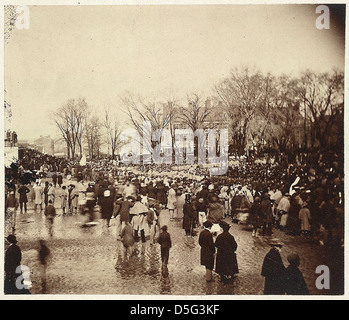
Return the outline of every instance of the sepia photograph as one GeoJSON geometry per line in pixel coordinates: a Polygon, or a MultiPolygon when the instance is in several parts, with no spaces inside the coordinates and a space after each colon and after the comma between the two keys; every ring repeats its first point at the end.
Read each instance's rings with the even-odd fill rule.
{"type": "MultiPolygon", "coordinates": [[[[128,2],[87,2],[39,1],[34,5],[9,1],[2,6],[3,24],[2,90],[4,99],[2,177],[3,197],[2,242],[3,275],[0,296],[5,299],[97,297],[153,299],[237,299],[242,296],[258,299],[317,299],[325,297],[345,298],[345,186],[344,177],[346,64],[345,35],[347,6],[345,2],[315,3],[290,3],[226,2],[222,3],[128,2]]],[[[148,309],[136,304],[129,314],[156,313],[159,318],[166,310],[148,309]]]]}

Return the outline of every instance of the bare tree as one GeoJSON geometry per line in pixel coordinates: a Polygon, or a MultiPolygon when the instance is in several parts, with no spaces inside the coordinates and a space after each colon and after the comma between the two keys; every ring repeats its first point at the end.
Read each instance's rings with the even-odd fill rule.
{"type": "Polygon", "coordinates": [[[110,110],[106,109],[104,111],[104,115],[103,124],[106,130],[107,136],[108,150],[110,145],[111,152],[111,156],[112,160],[115,160],[115,157],[117,150],[125,143],[120,140],[121,132],[121,127],[116,118],[116,116],[112,116],[110,110]]]}
{"type": "Polygon", "coordinates": [[[153,141],[152,139],[153,133],[157,131],[160,137],[162,136],[162,132],[169,124],[173,116],[173,112],[168,112],[164,110],[164,103],[154,100],[147,101],[143,98],[139,97],[135,98],[133,95],[129,94],[121,99],[127,110],[127,114],[131,124],[137,131],[140,137],[140,141],[139,142],[145,152],[152,153],[154,149],[160,141],[153,141]]]}
{"type": "Polygon", "coordinates": [[[266,83],[266,79],[260,71],[255,71],[248,68],[238,69],[236,68],[231,71],[230,76],[219,83],[215,88],[219,100],[227,115],[230,120],[232,139],[236,144],[237,150],[241,154],[245,152],[247,141],[249,126],[257,111],[260,106],[265,103],[266,83]]]}
{"type": "Polygon", "coordinates": [[[216,128],[219,119],[213,108],[211,104],[213,102],[209,99],[201,98],[199,94],[195,93],[187,96],[188,103],[187,107],[180,107],[178,114],[178,119],[179,123],[191,129],[195,135],[194,136],[194,149],[193,151],[195,159],[198,159],[200,149],[206,153],[206,140],[205,138],[206,134],[205,130],[212,129],[216,128]],[[201,131],[199,134],[199,129],[201,131]]]}
{"type": "Polygon", "coordinates": [[[68,100],[66,104],[61,107],[54,113],[53,120],[59,129],[65,142],[66,141],[68,158],[76,158],[78,154],[82,157],[83,145],[83,141],[82,141],[85,123],[85,118],[88,113],[88,106],[84,98],[80,98],[76,100],[72,99],[68,100]]]}
{"type": "Polygon", "coordinates": [[[84,137],[87,144],[88,151],[90,160],[91,159],[98,159],[100,156],[100,150],[103,143],[102,142],[103,138],[101,130],[102,128],[102,123],[99,118],[95,115],[94,115],[90,117],[85,119],[85,124],[84,137]]]}
{"type": "Polygon", "coordinates": [[[187,96],[188,106],[186,107],[181,107],[178,117],[179,120],[190,128],[195,132],[198,129],[212,128],[213,122],[210,117],[213,113],[213,107],[212,109],[209,100],[205,100],[197,94],[192,94],[191,96],[187,96]]]}
{"type": "MultiPolygon", "coordinates": [[[[277,154],[284,153],[292,153],[294,148],[302,142],[301,131],[304,119],[300,111],[300,103],[295,91],[297,84],[297,79],[293,79],[285,75],[278,77],[267,76],[266,83],[265,103],[259,106],[255,119],[257,120],[254,127],[257,132],[257,140],[265,142],[271,148],[276,150],[277,154]]],[[[251,125],[251,133],[253,129],[251,125]]]]}
{"type": "Polygon", "coordinates": [[[307,69],[302,75],[299,81],[299,85],[297,89],[298,94],[303,107],[303,111],[309,126],[310,142],[310,147],[319,147],[323,149],[328,147],[332,144],[336,144],[338,142],[340,134],[334,140],[337,142],[333,142],[333,135],[335,127],[341,124],[337,122],[343,122],[344,100],[344,73],[335,69],[330,73],[321,73],[317,74],[307,69]]]}

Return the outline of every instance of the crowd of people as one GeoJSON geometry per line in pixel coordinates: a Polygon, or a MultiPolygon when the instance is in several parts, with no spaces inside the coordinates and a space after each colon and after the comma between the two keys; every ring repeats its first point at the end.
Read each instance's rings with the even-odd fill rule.
{"type": "MultiPolygon", "coordinates": [[[[229,221],[251,225],[253,237],[272,236],[276,228],[285,231],[288,235],[295,236],[315,237],[321,245],[344,246],[344,184],[343,163],[339,154],[302,155],[292,164],[279,164],[274,161],[251,161],[244,157],[237,157],[230,160],[228,172],[222,176],[211,176],[208,168],[198,165],[191,166],[165,165],[118,165],[113,161],[103,160],[82,166],[77,162],[70,162],[65,159],[40,154],[35,150],[25,149],[20,152],[20,159],[6,171],[5,196],[6,200],[5,211],[6,236],[15,234],[16,210],[20,207],[20,213],[26,212],[28,200],[34,201],[34,211],[43,210],[51,228],[56,214],[56,208],[60,208],[63,215],[81,214],[87,217],[85,227],[92,226],[98,213],[105,222],[105,227],[109,227],[111,219],[116,219],[118,240],[123,243],[125,258],[132,256],[134,252],[134,244],[139,241],[146,242],[148,238],[151,244],[159,243],[161,247],[162,269],[165,275],[172,243],[167,226],[158,224],[162,209],[168,209],[171,221],[182,220],[183,236],[194,237],[200,229],[199,242],[201,249],[201,262],[206,268],[206,281],[212,281],[213,255],[217,248],[216,272],[220,274],[222,281],[230,280],[238,271],[236,255],[237,244],[229,232],[229,221]]],[[[297,265],[296,258],[291,256],[292,266],[297,265]]]]}

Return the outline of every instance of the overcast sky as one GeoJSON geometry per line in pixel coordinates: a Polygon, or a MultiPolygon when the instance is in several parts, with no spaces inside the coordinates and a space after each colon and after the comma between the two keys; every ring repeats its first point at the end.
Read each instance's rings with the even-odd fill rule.
{"type": "Polygon", "coordinates": [[[344,70],[344,48],[343,37],[333,20],[330,30],[317,30],[315,23],[317,16],[314,5],[256,5],[185,6],[30,6],[30,30],[14,30],[8,43],[5,47],[5,79],[6,99],[11,103],[13,113],[11,128],[17,132],[20,140],[36,138],[42,135],[54,135],[56,130],[51,122],[53,111],[71,98],[85,97],[88,103],[98,110],[111,105],[120,106],[120,96],[127,91],[145,96],[160,96],[169,93],[182,96],[192,92],[206,93],[234,67],[248,66],[278,74],[284,73],[295,75],[307,68],[317,71],[330,71],[334,66],[344,70]]]}

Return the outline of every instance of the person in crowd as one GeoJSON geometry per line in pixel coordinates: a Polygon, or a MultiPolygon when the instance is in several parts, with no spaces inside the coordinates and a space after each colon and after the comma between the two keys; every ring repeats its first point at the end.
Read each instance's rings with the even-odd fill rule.
{"type": "Polygon", "coordinates": [[[262,269],[261,274],[265,279],[264,291],[264,295],[285,295],[283,279],[285,268],[280,253],[281,249],[283,245],[279,240],[273,239],[270,243],[271,249],[266,255],[263,261],[262,269]]]}
{"type": "Polygon", "coordinates": [[[172,185],[168,191],[167,205],[167,209],[169,210],[170,217],[170,221],[172,221],[175,219],[174,212],[175,214],[176,202],[176,192],[172,185]]]}
{"type": "Polygon", "coordinates": [[[24,212],[27,213],[27,207],[28,199],[27,194],[30,193],[30,189],[26,186],[23,184],[21,184],[17,191],[19,194],[19,201],[20,213],[23,214],[23,206],[24,208],[24,212]]]}
{"type": "Polygon", "coordinates": [[[38,258],[40,265],[40,275],[41,279],[42,293],[46,293],[47,287],[47,278],[46,274],[47,270],[47,265],[50,255],[51,254],[49,249],[45,240],[41,239],[37,242],[39,243],[38,254],[38,258]]]}
{"type": "Polygon", "coordinates": [[[58,174],[57,178],[57,182],[60,189],[63,183],[63,178],[61,174],[58,174]]]}
{"type": "Polygon", "coordinates": [[[301,234],[304,235],[310,235],[311,229],[311,216],[310,211],[308,207],[308,204],[305,200],[302,204],[302,207],[299,212],[299,218],[301,221],[301,234]]]}
{"type": "Polygon", "coordinates": [[[207,219],[207,210],[208,212],[207,206],[203,198],[199,198],[198,201],[198,203],[196,207],[198,223],[202,228],[204,227],[203,224],[207,219]]]}
{"type": "Polygon", "coordinates": [[[129,197],[133,197],[135,194],[135,189],[133,185],[132,185],[130,181],[127,181],[125,188],[124,187],[123,193],[124,199],[127,199],[129,197]]]}
{"type": "Polygon", "coordinates": [[[217,248],[216,263],[216,271],[220,276],[222,282],[226,283],[233,278],[235,274],[239,273],[238,265],[236,256],[237,244],[233,235],[229,233],[230,225],[226,222],[221,220],[220,226],[223,230],[223,232],[217,236],[215,243],[215,247],[217,248]]]}
{"type": "Polygon", "coordinates": [[[286,227],[288,216],[288,212],[290,208],[290,194],[286,192],[279,202],[278,207],[277,205],[278,223],[278,227],[282,230],[284,230],[286,227]]]}
{"type": "Polygon", "coordinates": [[[151,245],[155,244],[156,238],[155,239],[156,236],[157,228],[159,220],[158,221],[159,214],[159,210],[156,209],[155,204],[156,203],[153,203],[149,205],[149,207],[147,215],[147,219],[148,227],[150,235],[150,243],[151,245]]]}
{"type": "Polygon", "coordinates": [[[183,214],[184,216],[183,209],[185,202],[186,196],[184,191],[183,190],[183,186],[179,186],[176,192],[176,199],[175,220],[179,220],[183,219],[183,214]]]}
{"type": "Polygon", "coordinates": [[[188,237],[193,237],[194,235],[193,229],[196,216],[196,213],[194,209],[189,195],[187,195],[185,203],[183,207],[183,228],[185,231],[185,235],[188,237]]]}
{"type": "Polygon", "coordinates": [[[66,215],[66,209],[68,206],[68,200],[69,194],[67,189],[66,186],[62,186],[61,190],[59,194],[59,195],[61,202],[61,207],[63,215],[66,215]]]}
{"type": "Polygon", "coordinates": [[[253,229],[252,233],[252,237],[259,237],[260,229],[262,227],[263,223],[263,219],[261,209],[261,198],[257,196],[256,196],[250,210],[249,218],[248,222],[252,225],[253,229]]]}
{"type": "Polygon", "coordinates": [[[34,211],[36,211],[38,206],[40,207],[40,211],[42,211],[42,207],[43,193],[43,189],[39,181],[36,181],[33,188],[34,192],[34,211]]]}
{"type": "Polygon", "coordinates": [[[53,184],[50,183],[49,186],[50,187],[48,191],[48,199],[52,201],[52,204],[54,204],[55,200],[55,187],[54,189],[53,184]]]}
{"type": "Polygon", "coordinates": [[[102,219],[105,221],[105,226],[109,228],[110,226],[110,221],[113,214],[114,208],[114,201],[112,197],[111,198],[110,190],[106,190],[105,189],[103,198],[100,200],[101,214],[102,219]]]}
{"type": "Polygon", "coordinates": [[[9,245],[5,253],[5,257],[4,262],[5,264],[4,269],[5,273],[4,290],[5,294],[16,294],[20,290],[16,286],[16,279],[20,276],[20,272],[18,272],[18,268],[21,264],[22,257],[22,253],[20,248],[17,244],[18,242],[15,235],[9,234],[6,239],[9,245]]]}
{"type": "Polygon", "coordinates": [[[288,217],[286,227],[288,236],[289,235],[296,236],[300,234],[300,227],[299,212],[301,208],[302,201],[299,195],[295,193],[296,194],[293,194],[290,200],[290,208],[288,213],[288,217]]]}
{"type": "Polygon", "coordinates": [[[300,264],[300,259],[299,255],[295,253],[290,253],[287,257],[289,264],[284,273],[284,290],[287,295],[309,295],[309,291],[306,283],[303,276],[302,272],[298,268],[300,264]]]}
{"type": "Polygon", "coordinates": [[[135,204],[134,200],[132,196],[128,196],[126,199],[121,201],[119,210],[121,227],[122,229],[126,222],[130,222],[130,210],[134,205],[135,204]]]}
{"type": "Polygon", "coordinates": [[[129,258],[133,255],[134,251],[134,247],[135,241],[133,235],[133,229],[129,221],[126,221],[123,228],[121,232],[121,239],[124,249],[124,258],[125,260],[129,258]]]}
{"type": "Polygon", "coordinates": [[[47,182],[46,180],[45,185],[43,192],[44,196],[44,200],[45,208],[48,206],[49,196],[50,185],[48,181],[47,182]]]}
{"type": "Polygon", "coordinates": [[[161,181],[157,184],[156,189],[156,199],[160,204],[162,208],[165,208],[167,204],[168,199],[167,198],[167,194],[166,196],[167,189],[163,182],[161,181]]]}
{"type": "Polygon", "coordinates": [[[57,184],[57,179],[58,177],[56,172],[54,172],[52,176],[52,183],[54,187],[55,189],[57,184]]]}
{"type": "Polygon", "coordinates": [[[211,221],[213,225],[212,230],[213,234],[216,236],[220,229],[219,224],[222,220],[224,217],[224,209],[223,205],[219,203],[218,196],[213,193],[212,194],[210,197],[209,195],[210,201],[208,205],[208,211],[207,220],[211,221]]]}
{"type": "Polygon", "coordinates": [[[260,210],[263,221],[263,230],[262,232],[263,236],[271,236],[272,234],[272,223],[273,219],[272,210],[272,205],[270,200],[270,196],[268,193],[264,193],[260,206],[260,210]]]}
{"type": "Polygon", "coordinates": [[[165,225],[161,227],[162,232],[160,233],[158,238],[157,241],[160,245],[161,253],[162,269],[168,265],[170,248],[172,247],[171,237],[169,233],[168,232],[168,227],[165,225]]]}
{"type": "Polygon", "coordinates": [[[92,222],[94,219],[94,209],[96,205],[96,201],[93,184],[91,182],[88,186],[88,187],[86,190],[86,207],[88,211],[88,218],[89,222],[92,222]]]}
{"type": "Polygon", "coordinates": [[[44,212],[44,214],[46,218],[46,222],[49,233],[49,234],[52,238],[53,234],[53,226],[54,220],[57,214],[56,215],[56,210],[54,206],[53,205],[52,200],[49,200],[44,212]]]}
{"type": "Polygon", "coordinates": [[[211,221],[208,220],[204,222],[204,230],[200,232],[199,239],[198,241],[201,248],[200,253],[200,264],[206,267],[206,281],[209,282],[213,281],[213,276],[212,272],[214,267],[215,249],[215,245],[213,239],[212,232],[211,234],[211,229],[213,225],[211,221]]]}
{"type": "Polygon", "coordinates": [[[19,204],[14,191],[10,191],[10,193],[6,200],[5,205],[5,234],[7,235],[12,234],[15,232],[16,224],[16,214],[19,204]]]}
{"type": "Polygon", "coordinates": [[[131,220],[131,225],[133,226],[134,234],[134,238],[137,243],[139,240],[139,231],[141,237],[142,243],[146,242],[145,230],[148,225],[147,219],[148,209],[141,201],[142,200],[140,196],[138,196],[132,208],[130,210],[130,214],[132,210],[132,213],[133,217],[131,220]]]}

